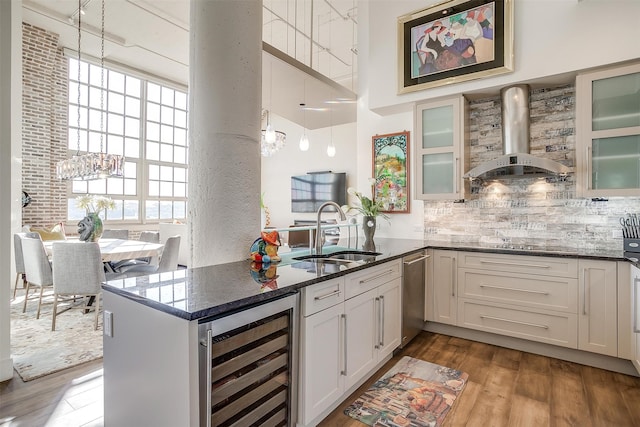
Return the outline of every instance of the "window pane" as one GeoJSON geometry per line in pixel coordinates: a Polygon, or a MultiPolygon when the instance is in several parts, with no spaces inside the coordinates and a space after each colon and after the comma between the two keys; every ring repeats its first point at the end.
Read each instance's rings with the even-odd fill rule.
{"type": "Polygon", "coordinates": [[[139,202],[136,200],[126,200],[124,201],[123,218],[126,220],[131,220],[138,219],[138,212],[139,202]]]}
{"type": "Polygon", "coordinates": [[[136,98],[128,97],[126,99],[126,113],[127,115],[132,117],[139,118],[140,116],[140,100],[136,98]]]}
{"type": "Polygon", "coordinates": [[[173,115],[173,109],[169,107],[163,106],[161,108],[161,123],[164,124],[169,125],[173,125],[173,120],[174,122],[173,115]]]}
{"type": "Polygon", "coordinates": [[[158,219],[159,215],[159,213],[158,208],[159,210],[158,202],[156,201],[147,200],[146,205],[146,213],[145,215],[147,219],[158,219]]]}
{"type": "Polygon", "coordinates": [[[161,144],[160,147],[161,147],[160,160],[166,162],[172,162],[173,160],[173,146],[171,145],[165,144],[161,144]]]}
{"type": "Polygon", "coordinates": [[[183,201],[178,201],[174,202],[174,213],[173,211],[174,218],[178,219],[182,219],[186,218],[186,203],[183,201]]]}
{"type": "Polygon", "coordinates": [[[124,194],[130,196],[135,196],[137,193],[136,179],[131,179],[123,178],[124,186],[124,194]]]}
{"type": "MultiPolygon", "coordinates": [[[[92,130],[100,130],[101,121],[101,117],[102,115],[100,110],[91,109],[89,112],[89,129],[92,130]]],[[[104,126],[104,121],[103,124],[104,126]]]]}
{"type": "Polygon", "coordinates": [[[186,158],[186,148],[182,147],[175,147],[174,152],[174,158],[173,160],[175,163],[186,164],[187,159],[186,158]]]}
{"type": "Polygon", "coordinates": [[[109,114],[107,119],[108,121],[108,131],[114,134],[123,135],[124,131],[124,117],[120,115],[113,114],[109,114]]]}
{"type": "Polygon", "coordinates": [[[160,181],[160,192],[159,192],[161,197],[169,197],[173,196],[172,189],[172,183],[170,182],[164,181],[160,181]]]}
{"type": "Polygon", "coordinates": [[[186,169],[177,167],[175,168],[174,169],[174,181],[179,182],[186,182],[186,169]]]}
{"type": "Polygon", "coordinates": [[[138,137],[140,132],[140,123],[139,119],[132,118],[130,117],[126,117],[125,120],[125,135],[129,137],[138,137]]]}
{"type": "Polygon", "coordinates": [[[163,219],[167,219],[172,218],[173,214],[173,203],[169,201],[163,201],[161,202],[160,203],[160,218],[163,219]]]}
{"type": "Polygon", "coordinates": [[[156,123],[147,123],[147,140],[154,141],[159,141],[160,135],[160,126],[156,123]]]}
{"type": "Polygon", "coordinates": [[[161,142],[168,143],[173,143],[173,127],[166,125],[162,125],[161,128],[161,142]]]}
{"type": "Polygon", "coordinates": [[[98,66],[93,64],[89,64],[89,81],[92,86],[102,87],[101,86],[101,68],[98,66]]]}
{"type": "Polygon", "coordinates": [[[115,91],[120,93],[124,93],[125,81],[125,76],[121,73],[113,71],[109,71],[109,91],[115,91]]]}
{"type": "Polygon", "coordinates": [[[149,181],[149,188],[148,192],[150,196],[156,197],[159,196],[159,181],[149,181]]]}
{"type": "Polygon", "coordinates": [[[175,113],[175,125],[186,129],[187,125],[187,115],[185,111],[176,110],[175,113]]]}
{"type": "Polygon", "coordinates": [[[89,90],[89,106],[92,108],[96,109],[100,109],[101,107],[101,100],[100,96],[102,91],[98,88],[92,87],[89,90]]]}
{"type": "Polygon", "coordinates": [[[159,180],[160,175],[159,171],[160,169],[158,165],[149,165],[149,179],[155,180],[159,180]]]}
{"type": "Polygon", "coordinates": [[[120,135],[109,135],[107,139],[107,149],[106,151],[110,154],[124,155],[123,139],[120,135]]]}
{"type": "Polygon", "coordinates": [[[108,111],[120,114],[124,114],[124,98],[122,95],[114,93],[109,93],[108,103],[108,111]]]}
{"type": "Polygon", "coordinates": [[[174,187],[173,196],[176,197],[186,197],[186,185],[187,184],[183,183],[174,182],[173,187],[174,187]]]}
{"type": "Polygon", "coordinates": [[[148,160],[159,160],[159,144],[157,143],[148,142],[147,144],[147,148],[146,157],[148,160]]]}
{"type": "Polygon", "coordinates": [[[134,138],[125,138],[125,153],[124,153],[127,158],[139,158],[139,140],[134,138]]]}
{"type": "Polygon", "coordinates": [[[124,194],[124,184],[123,179],[119,178],[107,178],[107,193],[109,194],[120,195],[124,194]]]}
{"type": "Polygon", "coordinates": [[[100,152],[100,146],[101,142],[100,141],[100,133],[98,132],[90,132],[89,135],[89,141],[88,150],[92,152],[100,152]]]}
{"type": "Polygon", "coordinates": [[[140,97],[141,87],[141,81],[135,77],[127,76],[126,81],[126,94],[129,95],[140,97]]]}
{"type": "Polygon", "coordinates": [[[148,83],[147,86],[147,98],[148,100],[153,102],[160,103],[160,86],[152,83],[148,83]]]}
{"type": "Polygon", "coordinates": [[[72,193],[76,193],[85,194],[87,193],[87,181],[73,180],[72,183],[72,193]]]}
{"type": "Polygon", "coordinates": [[[150,103],[147,103],[147,119],[152,121],[159,122],[160,120],[160,107],[158,104],[152,103],[148,102],[150,103]]]}
{"type": "Polygon", "coordinates": [[[74,197],[67,200],[68,218],[70,220],[80,220],[86,216],[86,212],[85,209],[79,208],[77,207],[77,203],[74,197]]]}
{"type": "Polygon", "coordinates": [[[184,110],[188,109],[187,108],[187,94],[179,91],[176,91],[175,96],[175,107],[184,110]]]}
{"type": "Polygon", "coordinates": [[[88,193],[101,194],[105,194],[106,192],[106,180],[104,179],[100,179],[96,180],[88,181],[88,193]]]}
{"type": "Polygon", "coordinates": [[[163,86],[162,91],[162,104],[164,105],[173,106],[174,104],[174,90],[171,89],[163,86]]]}

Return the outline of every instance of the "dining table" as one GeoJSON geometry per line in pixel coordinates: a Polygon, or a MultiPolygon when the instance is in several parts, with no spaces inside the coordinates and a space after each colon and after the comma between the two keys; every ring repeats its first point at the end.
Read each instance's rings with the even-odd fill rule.
{"type": "MultiPolygon", "coordinates": [[[[100,249],[102,262],[105,263],[105,267],[109,270],[109,263],[126,260],[156,256],[160,255],[164,244],[147,242],[136,240],[130,240],[107,238],[100,238],[98,242],[100,249]]],[[[55,240],[49,241],[42,241],[49,257],[53,255],[53,244],[55,240]]]]}

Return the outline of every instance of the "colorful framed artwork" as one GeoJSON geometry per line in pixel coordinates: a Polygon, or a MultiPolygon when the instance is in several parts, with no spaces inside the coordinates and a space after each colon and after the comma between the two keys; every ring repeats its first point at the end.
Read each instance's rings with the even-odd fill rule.
{"type": "Polygon", "coordinates": [[[514,71],[513,70],[513,0],[451,0],[398,18],[398,90],[400,94],[514,71]]]}
{"type": "Polygon", "coordinates": [[[375,182],[373,194],[374,201],[383,201],[384,212],[391,213],[410,213],[410,193],[409,182],[410,178],[409,167],[409,131],[396,133],[372,136],[373,156],[373,175],[375,182]]]}

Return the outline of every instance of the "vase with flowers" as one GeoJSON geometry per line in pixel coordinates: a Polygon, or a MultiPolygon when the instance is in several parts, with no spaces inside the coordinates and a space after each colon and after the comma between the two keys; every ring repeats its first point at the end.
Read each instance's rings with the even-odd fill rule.
{"type": "Polygon", "coordinates": [[[115,203],[111,198],[106,196],[85,194],[77,197],[76,200],[77,207],[85,209],[86,215],[78,224],[79,239],[83,241],[96,242],[102,236],[103,230],[103,224],[100,214],[108,209],[115,209],[115,203]]]}
{"type": "MultiPolygon", "coordinates": [[[[364,247],[366,249],[374,249],[375,247],[373,239],[375,233],[377,217],[381,217],[388,220],[390,218],[383,211],[385,206],[381,200],[375,201],[350,187],[347,191],[349,194],[354,195],[358,199],[359,205],[343,207],[343,210],[347,213],[354,210],[363,215],[363,230],[365,238],[364,247]]],[[[369,179],[373,189],[375,183],[375,179],[369,179]]]]}

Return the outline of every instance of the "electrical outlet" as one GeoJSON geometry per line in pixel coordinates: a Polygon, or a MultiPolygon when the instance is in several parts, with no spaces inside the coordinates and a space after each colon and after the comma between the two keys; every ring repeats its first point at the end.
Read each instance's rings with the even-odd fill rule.
{"type": "Polygon", "coordinates": [[[113,337],[113,313],[107,310],[106,309],[103,313],[103,335],[109,337],[113,337]]]}
{"type": "Polygon", "coordinates": [[[620,229],[613,229],[612,232],[612,238],[623,238],[622,230],[620,229]]]}

